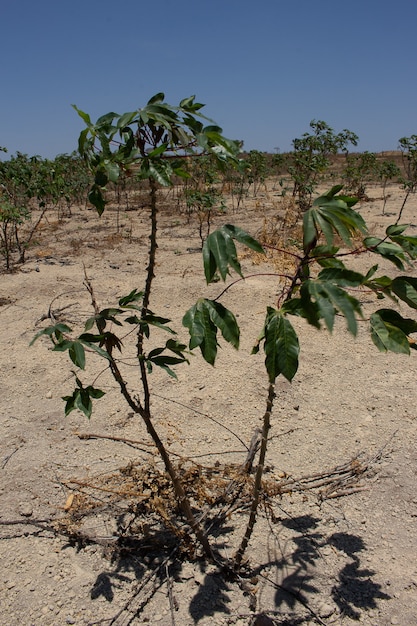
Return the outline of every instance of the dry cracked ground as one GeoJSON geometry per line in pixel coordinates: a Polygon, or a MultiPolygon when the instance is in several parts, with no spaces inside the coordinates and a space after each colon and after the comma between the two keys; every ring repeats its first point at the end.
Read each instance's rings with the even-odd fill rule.
{"type": "MultiPolygon", "coordinates": [[[[144,428],[123,401],[103,362],[92,357],[82,379],[107,391],[97,403],[90,422],[76,410],[65,419],[62,397],[73,390],[72,366],[65,354],[52,352],[45,337],[28,348],[33,335],[47,325],[50,307],[58,319],[77,329],[93,313],[84,284],[84,267],[101,306],[116,306],[118,298],[143,285],[147,251],[147,208],[123,213],[119,234],[111,210],[100,219],[90,210],[81,208],[59,223],[49,216],[20,271],[0,276],[1,389],[0,452],[0,623],[5,626],[30,626],[155,624],[181,626],[270,624],[417,625],[416,364],[416,355],[380,354],[375,348],[363,323],[356,339],[349,336],[341,319],[332,335],[296,322],[301,344],[301,366],[292,384],[279,381],[272,420],[265,478],[268,492],[246,554],[248,562],[241,579],[220,574],[216,567],[181,552],[171,534],[156,527],[155,516],[143,504],[164,495],[164,478],[144,428]]],[[[279,284],[273,259],[265,264],[248,255],[241,261],[248,280],[236,283],[222,298],[224,305],[238,313],[243,335],[239,352],[222,345],[215,369],[196,356],[177,369],[177,381],[158,371],[151,375],[155,423],[175,459],[186,458],[182,470],[190,485],[226,485],[246,457],[247,447],[264,414],[267,383],[261,355],[249,355],[261,328],[266,305],[274,303],[279,284]]],[[[150,308],[170,320],[183,339],[187,339],[180,318],[199,296],[217,297],[222,285],[205,286],[196,223],[165,205],[161,213],[157,274],[150,308]]],[[[241,210],[214,217],[215,226],[228,221],[257,234],[283,213],[281,201],[272,184],[255,199],[247,198],[241,210]]],[[[233,555],[243,533],[248,511],[244,488],[221,526],[213,524],[213,541],[225,559],[233,555]]],[[[373,232],[380,233],[394,220],[402,200],[402,192],[394,187],[384,216],[378,188],[359,209],[373,232]]],[[[402,219],[417,233],[417,198],[408,201],[402,219]]],[[[360,295],[366,315],[376,306],[366,293],[360,295]]],[[[358,268],[369,267],[375,260],[366,257],[355,261],[358,268]]],[[[131,382],[136,375],[132,366],[128,372],[131,382]]],[[[382,264],[383,271],[399,272],[382,264]]]]}

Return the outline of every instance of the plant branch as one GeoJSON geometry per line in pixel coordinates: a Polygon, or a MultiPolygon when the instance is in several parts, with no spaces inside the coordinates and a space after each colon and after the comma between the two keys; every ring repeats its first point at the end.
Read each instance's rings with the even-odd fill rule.
{"type": "Polygon", "coordinates": [[[243,557],[251,537],[255,525],[260,494],[261,493],[262,479],[267,446],[268,435],[270,428],[270,420],[275,394],[275,385],[271,383],[269,385],[266,409],[264,416],[261,441],[259,461],[256,472],[252,499],[249,519],[247,524],[246,531],[239,548],[234,558],[234,569],[238,570],[242,562],[243,557]]]}
{"type": "Polygon", "coordinates": [[[271,276],[277,278],[284,278],[289,280],[293,280],[293,276],[285,274],[281,274],[273,272],[266,272],[260,273],[255,274],[247,275],[243,278],[239,278],[233,281],[222,290],[219,295],[214,298],[213,301],[217,301],[221,299],[221,298],[228,290],[241,281],[262,276],[271,276]]]}

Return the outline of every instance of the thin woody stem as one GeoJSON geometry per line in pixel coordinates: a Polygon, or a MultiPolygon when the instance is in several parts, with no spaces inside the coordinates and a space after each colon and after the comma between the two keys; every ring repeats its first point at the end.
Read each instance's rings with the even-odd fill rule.
{"type": "Polygon", "coordinates": [[[275,385],[271,382],[269,385],[266,409],[264,416],[259,460],[257,467],[253,492],[250,514],[245,534],[238,550],[234,558],[234,570],[239,569],[245,552],[251,537],[256,522],[257,512],[261,490],[264,467],[267,445],[268,435],[270,428],[270,419],[273,406],[273,402],[275,397],[275,385]]]}
{"type": "MultiPolygon", "coordinates": [[[[180,507],[206,554],[210,559],[214,558],[207,536],[193,514],[190,503],[177,472],[163,443],[156,431],[153,424],[150,406],[150,393],[147,370],[144,355],[144,325],[141,324],[138,331],[137,348],[141,378],[144,395],[144,404],[139,406],[137,412],[141,415],[150,436],[154,442],[163,461],[167,472],[171,479],[180,507]]],[[[143,321],[148,313],[149,302],[154,275],[157,246],[157,186],[155,181],[150,177],[151,223],[149,258],[141,315],[143,321]]]]}

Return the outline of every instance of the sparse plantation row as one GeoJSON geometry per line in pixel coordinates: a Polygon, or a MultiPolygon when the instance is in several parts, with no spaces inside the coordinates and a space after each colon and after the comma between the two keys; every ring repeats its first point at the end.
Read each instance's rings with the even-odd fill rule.
{"type": "MultiPolygon", "coordinates": [[[[359,140],[356,134],[348,130],[336,133],[323,120],[310,122],[311,131],[293,140],[293,152],[273,155],[253,150],[248,153],[242,152],[240,143],[236,142],[237,153],[233,163],[225,161],[221,169],[216,166],[215,156],[199,151],[194,154],[177,154],[172,165],[172,181],[176,183],[176,195],[171,198],[179,213],[185,212],[190,220],[196,221],[201,244],[210,233],[212,213],[226,212],[225,194],[230,198],[233,211],[237,211],[247,196],[256,197],[268,179],[273,179],[281,195],[293,197],[301,213],[310,208],[313,195],[320,185],[343,183],[345,192],[365,200],[368,186],[376,183],[381,185],[385,209],[388,185],[398,185],[409,193],[415,192],[417,185],[417,134],[399,139],[399,152],[390,155],[352,152],[348,149],[357,146],[359,140]]],[[[87,194],[93,182],[91,171],[79,154],[59,155],[53,160],[18,153],[0,162],[0,253],[7,271],[24,262],[27,249],[36,244],[36,232],[40,224],[54,211],[58,220],[71,217],[71,206],[85,205],[87,194]]],[[[138,169],[118,171],[116,180],[114,170],[104,168],[95,182],[97,190],[104,184],[108,194],[113,196],[116,207],[116,232],[119,232],[121,215],[127,211],[140,208],[146,200],[146,185],[138,169]]],[[[164,180],[156,180],[157,186],[164,185],[164,180]]],[[[110,146],[109,154],[115,149],[110,146]]]]}

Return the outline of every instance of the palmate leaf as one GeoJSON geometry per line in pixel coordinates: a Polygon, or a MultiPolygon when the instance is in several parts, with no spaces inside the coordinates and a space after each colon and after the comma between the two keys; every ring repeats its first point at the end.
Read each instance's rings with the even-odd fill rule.
{"type": "Polygon", "coordinates": [[[409,257],[413,260],[417,258],[417,237],[403,235],[404,231],[407,229],[408,225],[393,224],[387,227],[386,232],[387,236],[391,239],[391,241],[399,245],[409,257]]]}
{"type": "Polygon", "coordinates": [[[85,370],[85,350],[81,342],[77,341],[73,341],[71,346],[69,348],[69,355],[73,363],[78,367],[85,370]]]}
{"type": "Polygon", "coordinates": [[[391,351],[397,353],[410,354],[410,347],[415,347],[415,343],[407,337],[410,332],[417,332],[417,323],[413,320],[403,318],[399,313],[389,309],[382,309],[372,314],[370,319],[371,331],[371,336],[372,340],[379,350],[383,352],[391,351]]]}
{"type": "Polygon", "coordinates": [[[335,284],[341,287],[357,287],[363,284],[366,279],[366,277],[359,273],[348,269],[345,267],[330,267],[324,269],[319,273],[318,278],[320,280],[335,284]]]}
{"type": "Polygon", "coordinates": [[[64,339],[54,345],[53,351],[63,352],[68,350],[70,358],[75,365],[81,369],[85,369],[85,352],[84,348],[80,342],[66,339],[64,339]]]}
{"type": "Polygon", "coordinates": [[[78,388],[76,388],[71,396],[64,396],[62,399],[66,402],[65,409],[65,416],[69,415],[73,410],[77,409],[84,413],[88,419],[90,418],[92,413],[92,399],[98,399],[104,396],[105,392],[99,389],[97,389],[91,386],[84,388],[78,379],[77,379],[78,388]]]}
{"type": "Polygon", "coordinates": [[[369,251],[380,255],[394,264],[398,268],[402,270],[404,269],[404,262],[407,261],[405,253],[403,249],[400,245],[374,237],[366,237],[363,242],[364,245],[369,251]]]}
{"type": "Polygon", "coordinates": [[[111,360],[111,356],[107,351],[99,346],[103,345],[107,334],[101,335],[95,335],[88,333],[84,333],[79,336],[79,341],[84,345],[96,353],[103,358],[107,360],[111,360]],[[101,345],[95,345],[99,343],[101,345]]]}
{"type": "Polygon", "coordinates": [[[72,329],[63,323],[59,323],[48,327],[38,332],[30,342],[29,346],[32,346],[38,338],[44,335],[49,337],[53,343],[62,341],[64,333],[70,333],[72,329]]]}
{"type": "Polygon", "coordinates": [[[314,201],[312,208],[305,212],[303,219],[303,243],[305,251],[309,251],[319,239],[321,233],[324,235],[328,246],[332,246],[336,234],[343,240],[346,245],[351,246],[351,237],[361,234],[365,234],[367,230],[365,222],[359,213],[351,208],[358,200],[345,196],[339,196],[335,194],[342,188],[339,185],[332,188],[328,193],[321,196],[314,201]]]}
{"type": "Polygon", "coordinates": [[[119,299],[118,303],[120,307],[127,308],[140,309],[135,305],[132,304],[143,300],[144,291],[138,292],[136,288],[127,295],[119,299]]]}
{"type": "Polygon", "coordinates": [[[268,308],[263,331],[259,340],[264,340],[265,364],[270,383],[274,383],[276,378],[282,374],[288,381],[292,380],[296,373],[298,368],[299,344],[297,334],[289,321],[281,312],[269,307],[268,308]]]}
{"type": "Polygon", "coordinates": [[[348,329],[353,335],[357,335],[357,316],[362,316],[362,312],[360,304],[358,300],[347,293],[344,289],[329,281],[307,279],[303,284],[300,290],[301,297],[299,301],[299,305],[303,310],[303,312],[298,313],[307,319],[314,326],[319,327],[320,319],[323,319],[325,324],[329,331],[333,330],[335,316],[338,311],[345,317],[348,329]]]}
{"type": "Polygon", "coordinates": [[[219,330],[225,340],[237,349],[239,345],[239,337],[240,331],[234,315],[220,303],[206,299],[199,299],[196,304],[187,311],[182,320],[183,325],[188,328],[190,336],[189,346],[190,350],[199,347],[203,357],[209,364],[214,365],[217,354],[217,331],[219,330]]]}
{"type": "Polygon", "coordinates": [[[93,185],[93,186],[88,194],[88,199],[91,204],[96,208],[99,215],[101,216],[105,209],[107,203],[103,195],[103,192],[99,185],[93,185]]]}
{"type": "Polygon", "coordinates": [[[166,187],[171,186],[172,182],[171,177],[173,173],[172,169],[169,163],[161,160],[157,160],[153,161],[149,159],[147,171],[148,172],[146,177],[151,176],[162,186],[166,187]]]}
{"type": "Polygon", "coordinates": [[[406,276],[401,276],[392,280],[391,287],[394,294],[403,301],[407,303],[411,308],[417,309],[417,279],[412,277],[406,276]]]}
{"type": "Polygon", "coordinates": [[[147,370],[151,373],[154,365],[158,366],[167,372],[173,378],[177,379],[176,373],[172,370],[170,366],[186,362],[189,362],[183,353],[186,349],[186,345],[180,343],[174,339],[170,339],[166,342],[165,347],[153,349],[146,357],[147,370]],[[175,356],[168,354],[164,354],[165,350],[171,351],[175,356]]]}
{"type": "Polygon", "coordinates": [[[239,276],[243,277],[234,240],[245,245],[256,252],[265,253],[261,244],[245,231],[232,225],[227,224],[210,234],[205,241],[203,247],[203,258],[204,270],[207,284],[211,283],[218,272],[224,282],[230,272],[230,268],[234,269],[239,276]]]}

